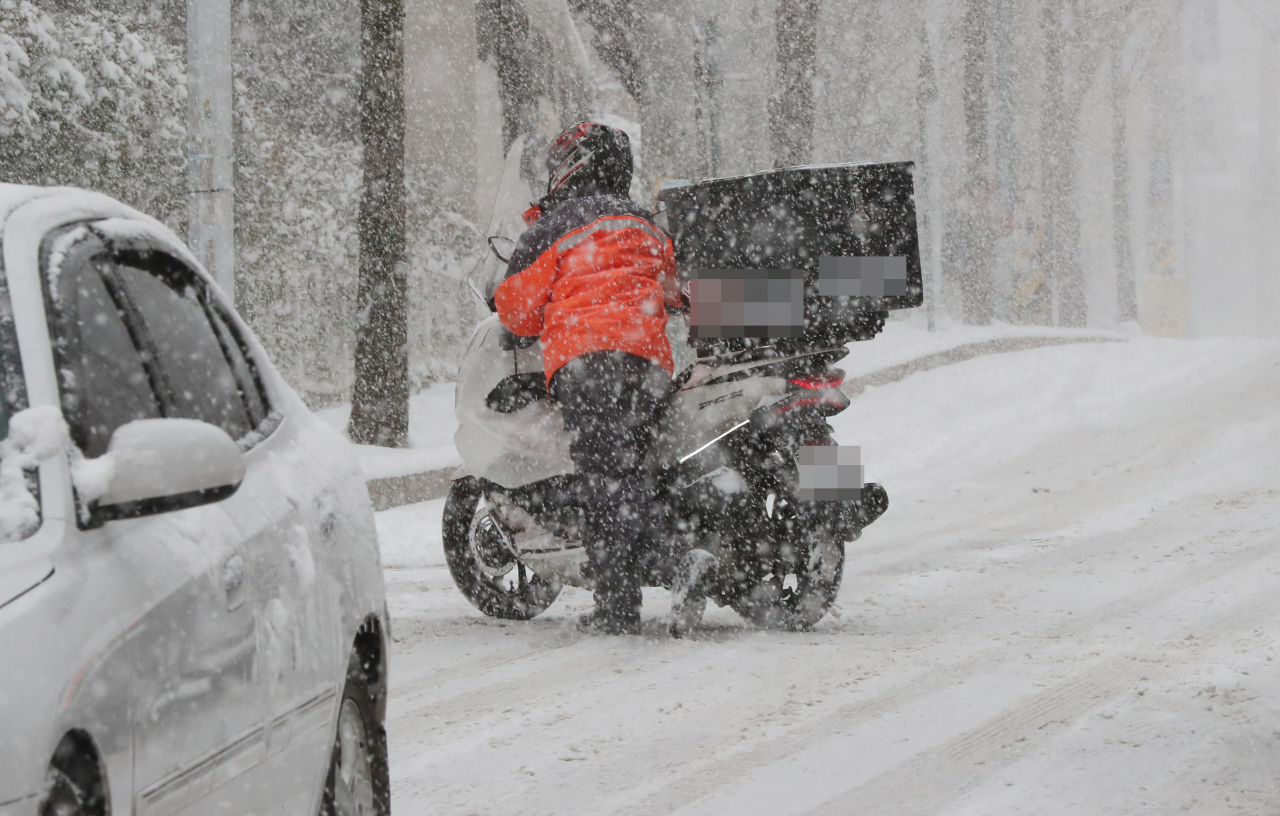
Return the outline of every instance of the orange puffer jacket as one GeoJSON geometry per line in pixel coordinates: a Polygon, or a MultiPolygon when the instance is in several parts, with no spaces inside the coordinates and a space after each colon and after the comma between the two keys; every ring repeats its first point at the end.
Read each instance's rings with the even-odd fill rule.
{"type": "Polygon", "coordinates": [[[626,352],[651,360],[671,373],[674,366],[665,330],[667,318],[664,305],[681,306],[672,242],[643,211],[626,198],[607,195],[570,199],[543,216],[522,235],[512,255],[506,279],[496,289],[494,299],[500,321],[514,334],[527,337],[541,335],[547,381],[568,361],[588,352],[611,350],[626,352]]]}

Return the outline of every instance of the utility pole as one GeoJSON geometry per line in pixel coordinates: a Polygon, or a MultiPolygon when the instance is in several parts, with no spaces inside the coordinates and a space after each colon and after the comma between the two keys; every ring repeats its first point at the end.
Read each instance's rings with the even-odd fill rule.
{"type": "Polygon", "coordinates": [[[187,163],[189,198],[188,242],[196,257],[230,298],[235,299],[233,194],[234,150],[232,132],[233,85],[231,51],[231,21],[230,0],[186,0],[188,99],[188,150],[187,163]]]}

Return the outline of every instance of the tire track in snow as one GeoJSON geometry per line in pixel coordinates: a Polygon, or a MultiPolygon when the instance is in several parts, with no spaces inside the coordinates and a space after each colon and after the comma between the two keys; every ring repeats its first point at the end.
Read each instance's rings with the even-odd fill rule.
{"type": "MultiPolygon", "coordinates": [[[[1143,526],[1114,533],[1077,538],[1060,535],[1041,539],[1015,536],[1012,542],[1005,540],[1004,531],[993,528],[982,528],[976,531],[972,540],[940,546],[931,552],[914,552],[857,569],[847,563],[843,591],[874,594],[888,581],[906,579],[923,571],[950,570],[962,574],[975,568],[972,557],[993,549],[1007,553],[996,559],[979,562],[983,568],[993,571],[984,577],[985,596],[1001,598],[1013,605],[1033,597],[1042,578],[1064,570],[1074,570],[1083,565],[1093,568],[1105,567],[1118,548],[1117,537],[1147,542],[1173,538],[1180,551],[1193,544],[1178,537],[1183,532],[1163,519],[1150,518],[1143,526]],[[1033,572],[1036,582],[1028,583],[1028,572],[1033,572]]],[[[1194,542],[1213,543],[1212,548],[1198,550],[1202,557],[1181,562],[1175,573],[1162,580],[1174,580],[1204,565],[1208,566],[1236,552],[1238,546],[1231,543],[1243,538],[1269,534],[1269,527],[1242,530],[1236,521],[1225,518],[1211,527],[1207,525],[1196,531],[1194,542]]],[[[1086,620],[1117,603],[1130,604],[1139,596],[1128,594],[1114,599],[1099,609],[1084,613],[1079,619],[1086,620]]],[[[1173,552],[1167,551],[1146,564],[1165,569],[1173,552]]],[[[1137,591],[1158,594],[1163,583],[1155,583],[1137,591]]],[[[832,626],[836,632],[848,632],[851,624],[842,622],[832,626]]],[[[842,618],[851,614],[847,604],[836,606],[842,618]]],[[[1200,497],[1208,507],[1214,496],[1200,497]]],[[[1280,503],[1275,503],[1273,512],[1280,513],[1280,503]]]]}
{"type": "MultiPolygon", "coordinates": [[[[461,683],[483,676],[493,671],[521,663],[532,658],[546,657],[569,644],[562,642],[554,641],[548,644],[540,644],[530,647],[501,652],[494,655],[443,665],[402,684],[393,680],[395,701],[401,705],[407,705],[443,686],[461,683]]],[[[417,647],[418,643],[410,643],[411,649],[417,647]]],[[[420,643],[427,638],[417,638],[420,643]]]]}
{"type": "Polygon", "coordinates": [[[933,812],[959,796],[966,789],[1044,743],[1099,704],[1115,697],[1136,674],[1130,665],[1136,661],[1131,655],[1107,660],[1102,666],[1080,674],[972,731],[967,732],[938,748],[926,750],[889,772],[840,793],[815,808],[805,812],[803,816],[827,816],[831,814],[847,814],[850,801],[879,816],[933,812]]]}
{"type": "Polygon", "coordinates": [[[576,634],[565,637],[548,648],[527,652],[513,658],[503,655],[473,661],[470,672],[461,675],[450,672],[446,682],[432,685],[433,677],[415,681],[411,691],[395,690],[395,716],[402,720],[430,715],[434,718],[483,712],[492,713],[494,700],[508,699],[528,704],[550,694],[578,694],[586,681],[619,670],[657,668],[653,663],[653,654],[645,648],[646,636],[625,655],[619,655],[618,650],[634,644],[620,643],[585,660],[582,651],[564,648],[586,640],[593,643],[593,638],[576,634]],[[432,694],[442,686],[455,687],[461,682],[467,686],[467,690],[451,694],[432,694]],[[519,673],[513,676],[505,669],[513,669],[519,673]]]}
{"type": "Polygon", "coordinates": [[[934,694],[962,680],[1007,662],[1008,654],[1024,652],[1031,645],[1073,634],[1085,640],[1089,632],[1138,614],[1175,596],[1212,583],[1277,553],[1273,537],[1263,535],[1262,540],[1220,557],[1211,564],[1190,566],[1176,576],[1154,584],[1041,631],[1018,636],[1009,645],[983,650],[953,665],[934,668],[868,699],[842,705],[829,713],[817,713],[817,721],[793,729],[776,737],[738,747],[702,762],[692,764],[679,777],[664,783],[639,785],[621,793],[615,801],[630,802],[608,811],[619,816],[636,816],[673,811],[737,781],[742,780],[818,742],[830,739],[845,731],[934,694]],[[638,798],[636,792],[655,787],[659,788],[638,798]]]}
{"type": "MultiPolygon", "coordinates": [[[[1176,664],[1161,657],[1145,658],[1137,652],[1107,659],[1104,664],[1077,676],[941,746],[924,751],[893,770],[831,798],[802,816],[845,816],[850,801],[858,801],[859,807],[878,816],[910,816],[933,814],[1000,770],[1029,755],[1064,731],[1099,704],[1113,698],[1135,682],[1169,679],[1217,645],[1214,638],[1201,638],[1194,649],[1180,652],[1176,664]],[[903,791],[910,791],[910,799],[904,799],[903,791]]],[[[1258,592],[1228,612],[1212,619],[1212,632],[1246,630],[1280,615],[1273,592],[1258,592]]]]}

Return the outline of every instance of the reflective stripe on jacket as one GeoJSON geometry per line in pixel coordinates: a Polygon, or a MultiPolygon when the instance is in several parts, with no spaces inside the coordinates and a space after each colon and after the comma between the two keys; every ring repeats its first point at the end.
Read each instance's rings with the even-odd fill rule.
{"type": "Polygon", "coordinates": [[[681,305],[672,241],[631,200],[615,196],[594,196],[568,200],[535,222],[521,237],[511,258],[506,279],[496,289],[494,298],[501,323],[519,336],[541,336],[547,380],[566,362],[587,352],[612,350],[626,352],[654,361],[670,373],[675,368],[665,330],[667,317],[664,305],[681,305]]]}

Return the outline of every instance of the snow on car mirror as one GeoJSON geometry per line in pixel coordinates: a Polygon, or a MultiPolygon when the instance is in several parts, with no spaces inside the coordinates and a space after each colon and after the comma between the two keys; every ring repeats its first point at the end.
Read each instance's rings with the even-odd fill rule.
{"type": "Polygon", "coordinates": [[[6,437],[0,443],[0,542],[16,541],[31,535],[40,525],[40,505],[33,489],[35,470],[41,461],[69,448],[69,436],[66,424],[58,407],[46,405],[24,409],[8,418],[6,437]]]}
{"type": "Polygon", "coordinates": [[[488,244],[491,251],[496,258],[503,263],[509,263],[512,254],[516,245],[515,241],[504,236],[495,236],[488,237],[488,244]]]}
{"type": "Polygon", "coordinates": [[[121,426],[113,433],[106,453],[99,457],[77,461],[72,468],[73,482],[82,506],[89,509],[80,520],[89,527],[112,520],[156,514],[220,501],[235,493],[245,476],[246,470],[241,450],[224,430],[208,423],[189,419],[163,418],[137,420],[121,426]]]}

